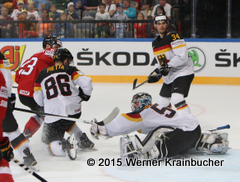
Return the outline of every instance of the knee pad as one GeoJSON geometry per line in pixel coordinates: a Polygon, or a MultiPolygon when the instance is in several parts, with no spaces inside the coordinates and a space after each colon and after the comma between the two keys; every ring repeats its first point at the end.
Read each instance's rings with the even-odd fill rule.
{"type": "Polygon", "coordinates": [[[62,142],[60,141],[54,141],[50,143],[47,147],[47,149],[50,155],[55,156],[65,156],[66,154],[64,150],[63,152],[62,146],[62,142]]]}
{"type": "Polygon", "coordinates": [[[167,97],[163,97],[159,95],[158,100],[158,104],[161,106],[165,107],[169,107],[170,105],[170,98],[167,97]]]}
{"type": "Polygon", "coordinates": [[[196,150],[209,154],[223,154],[227,153],[227,152],[229,148],[228,134],[226,133],[222,133],[206,131],[202,133],[202,136],[199,143],[198,142],[196,150]]]}

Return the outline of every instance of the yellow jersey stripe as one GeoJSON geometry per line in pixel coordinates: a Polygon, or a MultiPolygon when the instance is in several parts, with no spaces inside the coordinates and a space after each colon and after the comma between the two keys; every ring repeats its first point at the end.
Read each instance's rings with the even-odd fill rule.
{"type": "Polygon", "coordinates": [[[137,117],[136,119],[136,117],[132,117],[126,114],[121,114],[123,117],[130,121],[135,122],[141,122],[142,120],[142,118],[141,117],[137,117]]]}

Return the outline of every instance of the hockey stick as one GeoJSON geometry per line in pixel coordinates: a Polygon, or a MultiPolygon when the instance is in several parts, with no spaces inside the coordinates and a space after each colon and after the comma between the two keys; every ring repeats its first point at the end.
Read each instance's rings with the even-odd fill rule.
{"type": "Polygon", "coordinates": [[[24,109],[15,107],[14,110],[19,111],[30,113],[42,115],[51,116],[65,118],[70,118],[68,116],[64,116],[52,114],[40,112],[39,111],[35,111],[24,109]]]}
{"type": "Polygon", "coordinates": [[[230,128],[230,125],[228,123],[227,125],[219,127],[215,128],[217,129],[208,130],[211,131],[215,131],[219,130],[228,129],[230,128]]]}
{"type": "Polygon", "coordinates": [[[18,88],[18,86],[12,86],[12,88],[18,88]]]}
{"type": "MultiPolygon", "coordinates": [[[[103,120],[103,122],[105,125],[109,123],[119,114],[120,110],[118,107],[115,107],[111,113],[103,120]]],[[[88,124],[92,124],[92,122],[91,121],[83,120],[84,123],[88,124]]]]}
{"type": "Polygon", "coordinates": [[[39,175],[35,172],[30,169],[30,168],[25,165],[21,163],[16,159],[13,158],[12,161],[22,168],[26,171],[31,174],[39,180],[43,182],[47,182],[47,180],[46,180],[39,175]]]}
{"type": "Polygon", "coordinates": [[[147,82],[149,81],[147,80],[143,82],[138,85],[136,85],[137,83],[137,78],[136,78],[133,83],[133,90],[139,87],[147,82]]]}

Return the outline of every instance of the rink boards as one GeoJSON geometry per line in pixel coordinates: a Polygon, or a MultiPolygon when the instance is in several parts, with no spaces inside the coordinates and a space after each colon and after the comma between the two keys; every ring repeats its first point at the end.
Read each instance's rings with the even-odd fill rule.
{"type": "MultiPolygon", "coordinates": [[[[93,82],[112,83],[131,83],[136,77],[140,83],[141,82],[146,80],[148,75],[157,67],[157,62],[154,58],[151,44],[152,39],[135,39],[127,40],[123,39],[116,41],[116,39],[67,39],[62,40],[63,46],[69,49],[72,53],[74,57],[74,64],[87,75],[91,76],[93,82]]],[[[237,40],[226,39],[207,40],[195,39],[186,39],[189,55],[190,55],[194,65],[195,75],[194,83],[199,84],[219,84],[240,85],[240,73],[239,69],[240,65],[240,52],[239,48],[240,44],[237,40]]],[[[42,39],[17,39],[13,40],[7,39],[9,40],[0,42],[0,47],[1,51],[9,61],[12,67],[13,75],[14,77],[15,72],[24,61],[29,58],[35,53],[42,49],[42,39]]]]}

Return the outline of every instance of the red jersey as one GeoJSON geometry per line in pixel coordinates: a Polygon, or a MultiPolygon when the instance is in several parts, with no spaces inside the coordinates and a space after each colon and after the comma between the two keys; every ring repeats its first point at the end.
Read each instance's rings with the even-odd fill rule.
{"type": "Polygon", "coordinates": [[[133,27],[136,28],[137,32],[137,38],[146,38],[146,23],[142,23],[142,25],[140,25],[137,23],[135,23],[133,27]]]}
{"type": "Polygon", "coordinates": [[[24,62],[18,70],[17,70],[15,78],[16,83],[18,83],[18,94],[30,97],[33,97],[34,89],[34,84],[38,76],[38,75],[43,69],[54,65],[53,55],[54,53],[54,49],[45,49],[47,50],[43,50],[35,54],[30,58],[24,62]]]}
{"type": "MultiPolygon", "coordinates": [[[[0,69],[0,114],[0,147],[1,145],[5,145],[9,142],[7,137],[3,137],[3,135],[2,122],[5,117],[6,112],[7,108],[8,97],[8,93],[6,85],[5,79],[0,69]]],[[[13,180],[9,166],[8,162],[3,158],[0,161],[0,181],[3,182],[13,182],[13,180]]]]}

